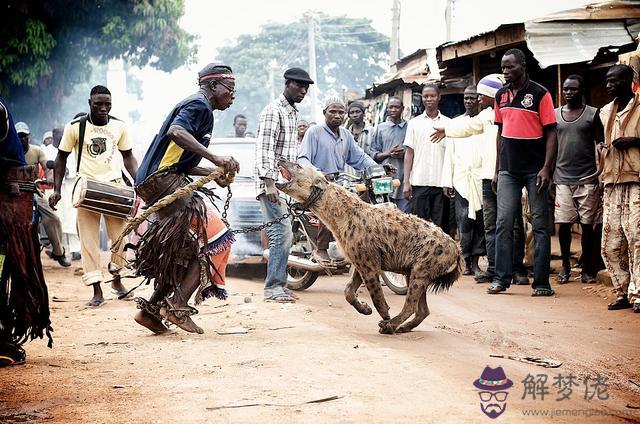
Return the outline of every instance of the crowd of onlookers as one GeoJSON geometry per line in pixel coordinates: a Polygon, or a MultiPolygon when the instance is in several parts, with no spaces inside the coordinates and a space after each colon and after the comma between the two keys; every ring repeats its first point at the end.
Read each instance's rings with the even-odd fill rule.
{"type": "MultiPolygon", "coordinates": [[[[549,296],[554,294],[550,279],[550,237],[557,223],[562,262],[556,278],[558,285],[570,282],[572,266],[581,268],[580,281],[595,284],[598,271],[606,268],[614,285],[616,300],[609,305],[609,309],[633,308],[634,312],[640,312],[640,163],[640,102],[632,90],[633,70],[625,65],[615,65],[607,72],[606,87],[612,101],[600,109],[584,104],[585,80],[579,75],[570,75],[562,83],[563,105],[554,106],[549,90],[528,78],[524,53],[514,48],[506,52],[501,61],[502,73],[489,75],[464,90],[464,114],[451,119],[439,112],[440,92],[437,84],[425,84],[422,90],[423,113],[406,122],[397,114],[403,107],[401,98],[391,97],[387,104],[387,121],[353,137],[375,161],[395,165],[403,186],[392,195],[399,207],[433,222],[452,235],[458,234],[465,263],[464,275],[473,275],[478,283],[489,283],[488,294],[504,292],[512,284],[530,284],[524,261],[525,249],[532,252],[533,296],[549,296]],[[571,263],[572,230],[580,232],[581,251],[577,264],[571,263]],[[482,255],[487,257],[488,267],[483,271],[477,262],[482,255]]],[[[357,102],[348,107],[349,118],[360,107],[357,102]]]]}

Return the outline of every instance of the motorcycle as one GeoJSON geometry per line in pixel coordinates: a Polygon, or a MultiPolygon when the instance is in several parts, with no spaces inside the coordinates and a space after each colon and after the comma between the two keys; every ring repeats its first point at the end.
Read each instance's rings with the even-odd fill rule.
{"type": "MultiPolygon", "coordinates": [[[[321,274],[332,275],[355,271],[339,252],[336,245],[332,242],[329,251],[332,261],[327,264],[321,264],[311,259],[312,253],[317,248],[317,238],[320,221],[311,211],[303,211],[299,216],[294,216],[292,225],[293,235],[293,241],[288,261],[287,273],[288,273],[287,288],[294,290],[304,290],[310,287],[321,274]]],[[[367,202],[380,207],[396,207],[389,197],[393,190],[400,185],[400,181],[389,177],[383,165],[374,165],[364,170],[361,177],[343,173],[329,174],[327,178],[353,192],[357,193],[367,202]]],[[[396,294],[403,295],[407,293],[407,276],[387,271],[382,271],[381,277],[385,285],[396,294]]]]}

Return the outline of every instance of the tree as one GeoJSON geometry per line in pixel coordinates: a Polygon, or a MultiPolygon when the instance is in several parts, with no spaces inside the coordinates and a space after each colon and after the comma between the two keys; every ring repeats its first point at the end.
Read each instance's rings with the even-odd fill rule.
{"type": "MultiPolygon", "coordinates": [[[[282,75],[285,69],[293,66],[308,69],[307,22],[303,19],[289,24],[281,24],[271,23],[263,26],[258,35],[241,35],[233,45],[219,49],[218,58],[221,62],[232,66],[237,79],[237,89],[236,100],[229,111],[221,114],[216,123],[216,136],[225,135],[231,130],[233,116],[237,113],[243,113],[249,117],[250,131],[256,131],[258,114],[269,101],[269,80],[268,67],[270,62],[275,61],[277,68],[275,72],[275,91],[276,95],[282,91],[283,84],[282,75]]],[[[340,95],[345,89],[364,93],[365,88],[382,75],[388,62],[389,38],[373,30],[370,19],[355,19],[344,17],[330,17],[321,14],[316,20],[316,52],[318,96],[320,100],[331,95],[340,95]]],[[[301,116],[308,119],[309,110],[301,110],[301,116]]]]}
{"type": "Polygon", "coordinates": [[[38,131],[48,129],[52,124],[68,121],[70,117],[57,115],[63,97],[72,94],[77,84],[88,82],[92,63],[104,64],[109,59],[121,56],[132,65],[143,66],[148,65],[164,71],[170,71],[192,60],[195,56],[194,37],[178,26],[178,20],[184,13],[184,0],[50,0],[46,1],[30,0],[10,0],[0,7],[0,93],[7,98],[15,116],[43,123],[34,125],[38,131]]]}

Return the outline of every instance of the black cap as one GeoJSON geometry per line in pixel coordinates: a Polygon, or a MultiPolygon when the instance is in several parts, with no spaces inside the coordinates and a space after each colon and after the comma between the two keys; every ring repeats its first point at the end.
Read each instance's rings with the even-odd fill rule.
{"type": "Polygon", "coordinates": [[[287,80],[292,80],[298,82],[306,83],[310,84],[314,84],[314,82],[306,71],[300,68],[291,68],[284,72],[284,78],[287,80]]]}

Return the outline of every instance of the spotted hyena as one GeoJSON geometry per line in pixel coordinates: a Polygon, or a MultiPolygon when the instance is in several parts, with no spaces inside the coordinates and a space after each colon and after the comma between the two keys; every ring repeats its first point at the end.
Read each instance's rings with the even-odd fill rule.
{"type": "Polygon", "coordinates": [[[279,164],[281,173],[288,182],[277,185],[278,189],[299,201],[304,202],[313,191],[322,193],[311,209],[332,232],[345,256],[355,267],[354,277],[345,289],[345,299],[361,313],[367,315],[372,313],[371,307],[357,298],[357,290],[363,281],[369,292],[374,305],[382,318],[379,324],[381,333],[407,332],[421,323],[429,314],[426,297],[427,289],[436,292],[449,289],[460,275],[460,251],[453,239],[432,223],[413,215],[403,213],[395,208],[379,208],[362,201],[354,194],[336,184],[328,182],[323,175],[315,169],[282,160],[279,164]],[[408,275],[408,290],[403,309],[397,316],[390,318],[388,305],[384,297],[378,277],[382,270],[408,275]],[[412,314],[414,319],[408,320],[412,314]]]}

